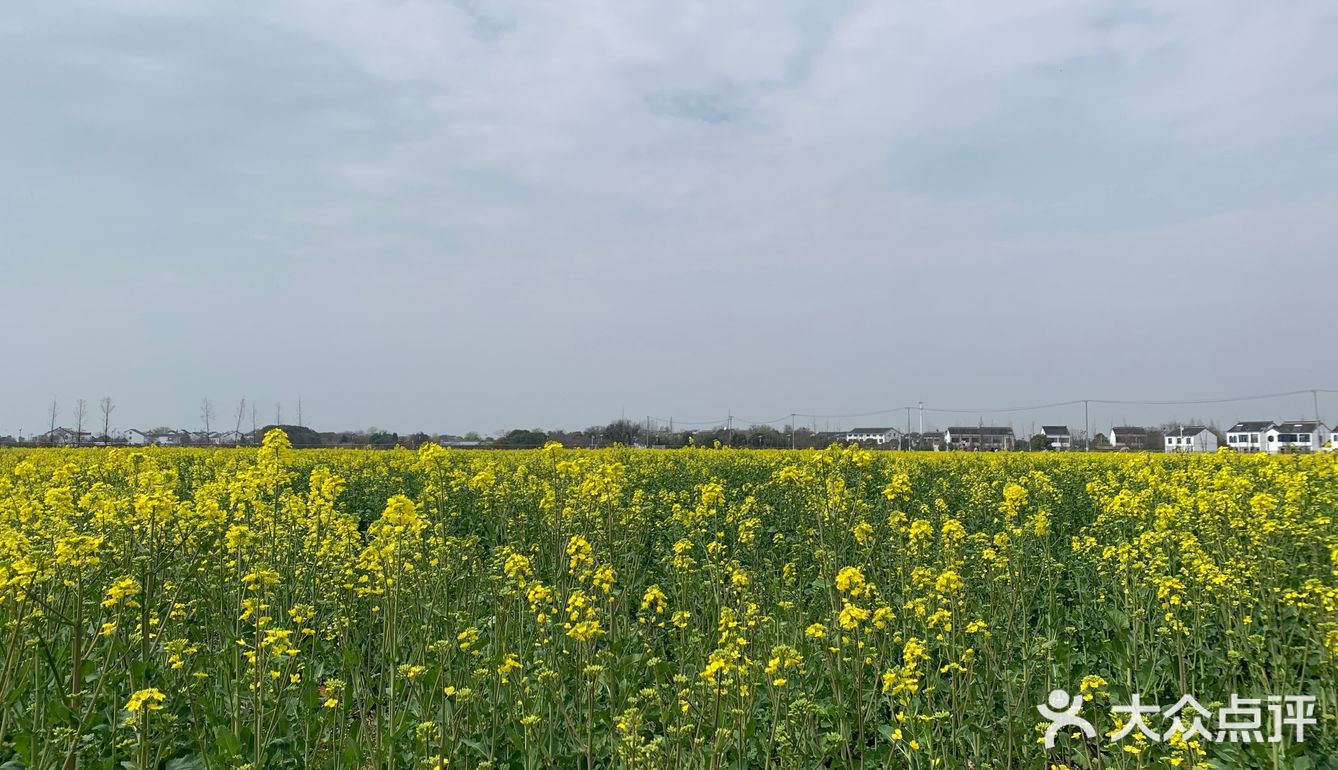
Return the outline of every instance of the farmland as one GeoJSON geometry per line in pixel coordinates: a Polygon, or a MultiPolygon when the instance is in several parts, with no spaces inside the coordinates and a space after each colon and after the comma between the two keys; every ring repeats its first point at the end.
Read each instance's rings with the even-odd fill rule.
{"type": "Polygon", "coordinates": [[[1338,750],[1338,457],[877,453],[851,448],[799,451],[568,449],[470,453],[426,445],[419,451],[293,450],[278,430],[259,449],[7,450],[0,461],[0,765],[35,768],[696,768],[1333,767],[1338,750]],[[1129,726],[1113,709],[1137,696],[1164,709],[1189,694],[1216,718],[1232,694],[1263,700],[1263,742],[1223,740],[1148,717],[1157,739],[1129,726]],[[1096,736],[1063,730],[1049,749],[1038,707],[1055,688],[1080,696],[1096,736]],[[1313,696],[1315,724],[1269,741],[1270,696],[1313,696]]]}

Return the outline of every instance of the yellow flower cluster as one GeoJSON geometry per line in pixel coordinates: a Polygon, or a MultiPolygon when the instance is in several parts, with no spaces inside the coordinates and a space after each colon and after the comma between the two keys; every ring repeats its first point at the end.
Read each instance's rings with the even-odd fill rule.
{"type": "MultiPolygon", "coordinates": [[[[574,450],[467,452],[426,444],[417,451],[294,450],[282,431],[271,431],[258,450],[110,449],[0,451],[0,762],[27,767],[176,763],[184,766],[659,767],[841,767],[1208,766],[1213,746],[1181,736],[1112,746],[1062,737],[1053,753],[1038,745],[1034,706],[1057,686],[1102,706],[1144,698],[1331,692],[1338,683],[1338,467],[1334,457],[878,453],[850,446],[799,452],[574,450]]],[[[1284,759],[1338,756],[1338,734],[1319,729],[1284,759]]],[[[1273,766],[1268,747],[1238,744],[1216,764],[1273,766]]],[[[1321,724],[1333,724],[1333,698],[1320,698],[1321,724]]],[[[1109,718],[1095,717],[1102,736],[1119,728],[1109,718]]]]}

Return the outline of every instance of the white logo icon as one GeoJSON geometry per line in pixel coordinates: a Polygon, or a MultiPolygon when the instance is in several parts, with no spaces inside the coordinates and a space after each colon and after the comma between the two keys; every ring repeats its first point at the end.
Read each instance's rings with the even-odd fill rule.
{"type": "Polygon", "coordinates": [[[1078,715],[1083,705],[1083,699],[1081,695],[1070,696],[1064,689],[1055,689],[1048,695],[1047,704],[1039,704],[1037,708],[1040,714],[1052,723],[1044,735],[1044,744],[1047,749],[1053,748],[1055,737],[1061,729],[1076,728],[1088,738],[1094,738],[1097,732],[1091,723],[1078,715]]]}

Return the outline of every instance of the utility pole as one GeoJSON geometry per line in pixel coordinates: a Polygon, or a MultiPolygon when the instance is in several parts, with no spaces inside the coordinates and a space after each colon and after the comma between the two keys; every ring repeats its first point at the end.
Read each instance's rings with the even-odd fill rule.
{"type": "Polygon", "coordinates": [[[1090,452],[1091,442],[1089,412],[1089,404],[1088,400],[1084,400],[1084,437],[1085,451],[1090,452]]]}
{"type": "Polygon", "coordinates": [[[906,406],[906,426],[905,449],[911,449],[911,426],[910,407],[906,406]]]}
{"type": "Polygon", "coordinates": [[[299,427],[303,427],[302,402],[302,398],[299,396],[297,407],[297,423],[299,427]]]}
{"type": "Polygon", "coordinates": [[[795,447],[795,422],[796,414],[791,412],[790,419],[790,447],[793,451],[795,447]]]}
{"type": "Polygon", "coordinates": [[[1317,390],[1312,389],[1311,391],[1314,410],[1315,420],[1317,423],[1321,423],[1318,403],[1317,390]]]}
{"type": "Polygon", "coordinates": [[[54,432],[56,427],[56,423],[59,412],[58,400],[54,395],[49,408],[50,426],[50,430],[48,434],[48,439],[49,441],[54,439],[54,432]]]}
{"type": "Polygon", "coordinates": [[[923,418],[924,409],[923,405],[923,401],[918,402],[919,410],[919,431],[922,437],[924,433],[923,418]]]}
{"type": "Polygon", "coordinates": [[[729,446],[732,446],[733,430],[733,417],[731,413],[727,419],[727,442],[729,446]]]}

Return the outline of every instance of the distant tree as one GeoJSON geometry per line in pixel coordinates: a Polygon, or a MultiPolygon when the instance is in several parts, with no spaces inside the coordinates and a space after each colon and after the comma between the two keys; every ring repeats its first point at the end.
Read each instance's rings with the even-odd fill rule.
{"type": "Polygon", "coordinates": [[[788,447],[789,441],[787,436],[771,426],[763,425],[754,425],[742,431],[736,431],[736,444],[741,446],[745,445],[752,448],[779,448],[783,446],[788,447]]]}
{"type": "Polygon", "coordinates": [[[201,402],[200,413],[206,440],[211,432],[211,425],[215,413],[209,398],[205,397],[201,402]]]}
{"type": "Polygon", "coordinates": [[[798,449],[814,447],[816,438],[815,434],[810,428],[799,426],[793,430],[793,446],[798,449]]]}
{"type": "Polygon", "coordinates": [[[1147,430],[1145,443],[1141,448],[1147,451],[1151,451],[1156,452],[1164,450],[1165,440],[1165,432],[1159,429],[1153,428],[1147,430]]]}
{"type": "Polygon", "coordinates": [[[1039,433],[1030,437],[1028,444],[1029,450],[1037,452],[1049,449],[1047,439],[1044,433],[1039,433]]]}
{"type": "Polygon", "coordinates": [[[368,436],[368,443],[372,446],[386,448],[393,447],[399,443],[399,437],[397,433],[380,431],[372,433],[368,436]]]}
{"type": "Polygon", "coordinates": [[[82,444],[82,440],[83,428],[87,414],[87,403],[85,399],[81,398],[76,401],[75,417],[76,421],[75,436],[76,447],[82,444]]]}
{"type": "Polygon", "coordinates": [[[109,431],[110,421],[110,416],[115,408],[114,400],[108,396],[103,396],[100,401],[100,410],[103,418],[102,435],[102,441],[105,447],[110,441],[110,435],[109,431]]]}
{"type": "Polygon", "coordinates": [[[515,429],[498,438],[497,445],[501,447],[514,448],[529,448],[542,446],[547,439],[547,433],[537,428],[531,430],[515,429]]]}
{"type": "Polygon", "coordinates": [[[475,431],[469,431],[464,435],[463,440],[468,441],[472,441],[476,442],[482,440],[480,435],[475,431]]]}
{"type": "Polygon", "coordinates": [[[591,437],[589,433],[585,431],[577,431],[571,432],[558,430],[548,432],[546,441],[558,443],[565,447],[589,447],[591,444],[591,437]]]}
{"type": "Polygon", "coordinates": [[[609,443],[616,443],[630,446],[636,442],[642,431],[642,425],[625,419],[620,419],[609,424],[602,429],[602,438],[609,443]]]}
{"type": "Polygon", "coordinates": [[[1111,445],[1107,436],[1103,433],[1098,432],[1093,438],[1091,444],[1093,449],[1108,449],[1111,445]]]}
{"type": "Polygon", "coordinates": [[[303,426],[278,424],[264,426],[261,430],[262,435],[275,428],[283,429],[292,446],[296,448],[308,448],[319,447],[324,444],[320,434],[310,428],[303,426]]]}

